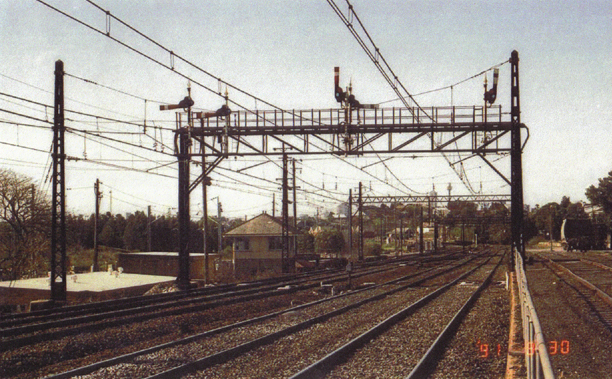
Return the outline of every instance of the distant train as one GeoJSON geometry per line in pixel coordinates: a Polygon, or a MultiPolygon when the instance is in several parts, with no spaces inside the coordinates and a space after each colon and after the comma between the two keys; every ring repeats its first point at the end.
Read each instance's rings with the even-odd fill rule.
{"type": "Polygon", "coordinates": [[[561,228],[561,241],[563,248],[567,251],[580,251],[585,252],[588,250],[602,250],[607,248],[606,244],[608,235],[608,230],[604,224],[593,223],[590,219],[576,219],[568,218],[563,221],[561,228]]]}

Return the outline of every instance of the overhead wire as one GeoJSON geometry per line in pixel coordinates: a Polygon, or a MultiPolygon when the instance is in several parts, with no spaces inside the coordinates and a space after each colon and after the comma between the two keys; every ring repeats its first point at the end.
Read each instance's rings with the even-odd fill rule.
{"type": "MultiPolygon", "coordinates": [[[[229,83],[201,68],[165,47],[115,16],[92,1],[86,0],[91,4],[104,13],[108,17],[114,19],[126,27],[170,54],[171,60],[175,58],[180,60],[199,71],[215,79],[219,82],[239,92],[255,99],[275,109],[292,114],[292,113],[270,103],[229,83]]],[[[142,52],[135,48],[103,31],[92,26],[41,0],[36,0],[40,3],[80,24],[98,33],[107,37],[128,49],[148,59],[169,70],[216,95],[224,97],[221,93],[212,89],[177,70],[172,66],[170,66],[142,52]]],[[[253,112],[235,101],[229,99],[227,100],[248,112],[253,112]]],[[[334,155],[334,157],[360,170],[360,168],[354,165],[338,156],[334,155]]],[[[324,151],[326,150],[318,146],[309,141],[308,143],[313,146],[324,151]]],[[[331,145],[329,141],[321,139],[324,142],[331,145]]],[[[394,189],[401,191],[398,187],[394,189]]],[[[271,120],[264,121],[271,123],[271,120]]]]}
{"type": "MultiPolygon", "coordinates": [[[[492,66],[480,72],[469,77],[459,81],[453,84],[445,86],[430,90],[428,90],[412,95],[414,97],[422,96],[423,95],[437,92],[449,89],[452,89],[462,84],[485,74],[496,68],[499,68],[510,62],[507,60],[492,66]]],[[[400,100],[397,98],[396,98],[376,103],[380,105],[400,100]]]]}
{"type": "MultiPolygon", "coordinates": [[[[65,112],[91,117],[97,120],[101,119],[122,124],[146,128],[146,125],[128,121],[121,120],[89,113],[65,109],[65,112]]],[[[116,131],[98,131],[94,132],[86,131],[81,132],[92,134],[104,138],[101,134],[109,134],[144,135],[149,138],[153,139],[157,143],[170,150],[172,148],[164,144],[153,137],[145,133],[126,132],[116,131]]],[[[0,92],[0,95],[20,100],[41,106],[53,109],[53,106],[21,97],[9,94],[5,92],[0,92]]],[[[52,124],[52,122],[48,120],[42,120],[14,112],[12,114],[30,118],[35,120],[52,124]]],[[[84,121],[72,119],[66,116],[65,120],[69,121],[85,123],[84,121]]],[[[147,148],[142,145],[142,148],[157,152],[157,150],[147,148]]],[[[8,113],[12,113],[7,110],[0,109],[8,113]]],[[[155,126],[152,127],[160,129],[155,126]]]]}
{"type": "MultiPolygon", "coordinates": [[[[423,109],[414,98],[399,79],[389,65],[358,16],[349,0],[345,0],[349,9],[348,13],[350,17],[346,17],[342,11],[333,0],[326,0],[334,11],[340,18],[348,29],[388,83],[396,94],[399,100],[403,102],[405,107],[414,115],[414,112],[406,100],[409,99],[414,103],[414,106],[428,118],[435,122],[432,116],[423,109]],[[356,19],[367,38],[374,49],[373,53],[367,44],[361,37],[354,27],[350,19],[354,17],[356,19]],[[401,94],[397,85],[405,92],[406,96],[401,94]],[[379,59],[384,63],[385,67],[381,65],[379,59]]],[[[465,174],[463,163],[460,163],[460,168],[458,172],[445,152],[441,153],[469,191],[474,194],[475,192],[465,174]]],[[[428,133],[429,138],[433,140],[433,135],[428,133]]],[[[417,116],[416,121],[420,124],[420,120],[417,116]]]]}

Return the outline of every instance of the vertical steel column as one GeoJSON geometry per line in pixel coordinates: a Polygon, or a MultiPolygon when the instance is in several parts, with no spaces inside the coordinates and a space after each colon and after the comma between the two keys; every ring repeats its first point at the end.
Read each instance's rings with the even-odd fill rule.
{"type": "Polygon", "coordinates": [[[294,233],[292,241],[293,241],[292,247],[293,251],[293,256],[297,255],[297,237],[295,234],[297,231],[297,199],[296,188],[297,190],[296,181],[296,159],[292,159],[292,163],[293,185],[292,189],[293,193],[293,214],[294,218],[293,223],[293,233],[294,233]]]}
{"type": "Polygon", "coordinates": [[[52,197],[52,220],[51,243],[51,275],[50,279],[51,301],[56,302],[66,302],[66,236],[65,213],[65,154],[64,133],[65,129],[64,120],[64,87],[63,83],[64,73],[63,62],[59,59],[55,64],[55,88],[53,138],[53,151],[52,155],[53,163],[53,173],[52,184],[53,188],[52,197]]]}
{"type": "Polygon", "coordinates": [[[95,207],[94,230],[94,249],[93,270],[94,272],[99,271],[99,266],[98,262],[99,258],[98,233],[98,228],[99,212],[101,195],[100,188],[100,182],[97,178],[94,185],[95,199],[95,207]]]}
{"type": "Polygon", "coordinates": [[[179,125],[178,134],[178,175],[179,179],[178,198],[178,213],[179,235],[179,252],[178,261],[179,265],[178,269],[177,284],[181,289],[188,289],[190,285],[189,258],[190,201],[189,196],[189,150],[190,142],[189,130],[179,125]]]}
{"type": "Polygon", "coordinates": [[[202,185],[202,191],[203,213],[202,225],[203,241],[202,239],[203,246],[203,250],[205,257],[205,270],[204,275],[205,283],[208,284],[210,280],[209,275],[209,259],[207,243],[208,221],[207,193],[207,187],[210,182],[209,178],[206,175],[206,163],[205,148],[203,144],[201,145],[202,153],[202,174],[203,178],[202,185]]]}
{"type": "Polygon", "coordinates": [[[433,248],[434,252],[438,253],[438,241],[439,235],[438,222],[437,218],[434,217],[434,235],[433,248]]]}
{"type": "Polygon", "coordinates": [[[403,255],[404,234],[403,227],[403,219],[400,213],[400,231],[399,235],[400,241],[400,245],[399,252],[400,250],[400,255],[403,255]]]}
{"type": "Polygon", "coordinates": [[[147,251],[150,252],[152,251],[152,240],[151,225],[152,224],[151,217],[151,208],[150,204],[147,208],[147,251]]]}
{"type": "Polygon", "coordinates": [[[358,259],[363,262],[364,256],[364,234],[363,211],[363,205],[362,186],[362,182],[359,182],[358,206],[359,216],[359,234],[360,232],[359,241],[359,246],[358,259]]]}
{"type": "Polygon", "coordinates": [[[423,207],[424,206],[420,205],[420,221],[419,240],[419,253],[422,254],[424,253],[424,227],[423,222],[424,224],[424,218],[423,211],[424,213],[423,207]]]}
{"type": "Polygon", "coordinates": [[[523,235],[523,197],[521,135],[520,108],[519,81],[519,57],[516,50],[511,53],[510,64],[511,62],[511,120],[512,124],[511,135],[511,198],[512,248],[513,252],[518,252],[524,261],[525,257],[523,235]]]}
{"type": "Polygon", "coordinates": [[[347,214],[348,240],[348,255],[352,260],[352,207],[352,189],[349,189],[348,210],[347,214]]]}
{"type": "Polygon", "coordinates": [[[282,155],[283,163],[282,188],[282,197],[283,195],[282,204],[282,272],[289,272],[289,255],[288,251],[289,247],[288,230],[289,223],[288,216],[289,211],[288,210],[289,201],[288,196],[288,157],[283,148],[283,157],[282,155]]]}
{"type": "Polygon", "coordinates": [[[465,238],[465,225],[466,221],[464,217],[462,220],[461,236],[462,244],[462,252],[465,252],[465,247],[466,243],[465,238]]]}
{"type": "Polygon", "coordinates": [[[223,231],[222,218],[222,204],[220,200],[219,196],[217,196],[217,208],[218,226],[218,230],[217,228],[218,233],[217,240],[218,244],[217,251],[220,255],[222,253],[223,247],[222,235],[223,231]]]}

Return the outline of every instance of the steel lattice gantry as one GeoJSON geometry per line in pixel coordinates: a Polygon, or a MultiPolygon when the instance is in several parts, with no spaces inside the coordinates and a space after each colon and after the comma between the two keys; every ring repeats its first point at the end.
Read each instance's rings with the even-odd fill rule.
{"type": "MultiPolygon", "coordinates": [[[[363,259],[364,250],[363,231],[363,210],[364,206],[369,204],[376,205],[387,204],[385,205],[404,204],[427,205],[434,208],[439,204],[458,202],[481,203],[496,203],[503,204],[512,202],[512,196],[503,194],[485,195],[481,194],[465,195],[420,195],[380,196],[362,196],[361,192],[355,196],[350,191],[348,202],[349,206],[348,213],[349,246],[349,253],[352,254],[352,231],[354,215],[352,205],[356,203],[359,222],[358,259],[363,259]]],[[[497,217],[485,216],[483,217],[475,217],[451,219],[446,220],[447,223],[459,222],[464,225],[480,225],[484,223],[510,224],[511,219],[506,217],[497,217]]],[[[423,220],[423,208],[421,208],[421,224],[423,220]]],[[[431,208],[428,213],[431,218],[431,208]]]]}
{"type": "Polygon", "coordinates": [[[430,202],[435,203],[463,202],[484,203],[504,203],[511,202],[511,196],[502,194],[492,195],[484,195],[476,194],[474,195],[437,195],[433,196],[423,195],[386,196],[364,196],[360,200],[358,196],[353,196],[352,201],[353,203],[361,201],[364,204],[393,204],[397,203],[408,204],[426,204],[430,202]]]}
{"type": "MultiPolygon", "coordinates": [[[[359,156],[382,154],[414,155],[441,154],[448,158],[452,154],[459,156],[452,164],[472,158],[481,159],[511,187],[512,248],[524,256],[523,234],[522,152],[525,142],[521,138],[521,129],[527,129],[520,121],[520,111],[518,69],[518,53],[513,51],[510,59],[511,71],[511,112],[501,110],[501,105],[487,106],[471,106],[395,108],[356,108],[344,107],[335,109],[234,111],[230,113],[227,105],[216,113],[200,114],[189,111],[185,121],[193,119],[193,122],[179,122],[181,114],[177,114],[177,156],[181,162],[194,158],[202,158],[205,169],[191,185],[187,179],[188,169],[179,170],[179,176],[183,172],[183,179],[179,179],[179,193],[187,194],[202,182],[210,182],[208,175],[224,159],[229,157],[256,156],[318,155],[359,156]],[[510,180],[488,157],[502,154],[511,156],[510,180]],[[189,142],[179,142],[182,138],[189,138],[189,142]]],[[[188,259],[188,253],[179,251],[179,259],[188,259]]],[[[186,243],[180,243],[180,249],[187,249],[186,243]]]]}

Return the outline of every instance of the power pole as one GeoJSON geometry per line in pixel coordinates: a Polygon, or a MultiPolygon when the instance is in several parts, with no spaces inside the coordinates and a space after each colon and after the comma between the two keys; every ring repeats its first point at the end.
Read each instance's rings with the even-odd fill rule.
{"type": "Polygon", "coordinates": [[[363,205],[362,186],[362,182],[359,182],[358,204],[359,218],[359,229],[360,233],[358,257],[359,261],[363,261],[364,257],[364,233],[363,226],[364,228],[363,221],[363,205]]]}
{"type": "Polygon", "coordinates": [[[400,241],[399,247],[400,245],[399,251],[400,249],[400,255],[403,255],[403,245],[404,241],[403,220],[400,213],[400,231],[399,235],[400,241]]]}
{"type": "Polygon", "coordinates": [[[98,227],[99,215],[100,201],[102,197],[102,193],[100,190],[100,186],[101,182],[97,178],[94,184],[95,204],[94,232],[94,252],[93,267],[93,271],[95,272],[99,271],[99,266],[98,261],[99,257],[98,236],[98,227]]]}
{"type": "Polygon", "coordinates": [[[525,256],[523,234],[523,195],[522,172],[522,149],[520,111],[519,76],[519,58],[518,53],[515,49],[511,54],[510,62],[511,66],[511,121],[512,125],[511,130],[511,193],[512,203],[511,201],[512,248],[513,252],[517,252],[524,262],[525,256]]]}
{"type": "Polygon", "coordinates": [[[189,95],[184,99],[187,111],[188,123],[187,127],[182,126],[179,119],[177,118],[177,145],[178,150],[176,153],[178,161],[178,213],[179,235],[179,245],[178,262],[179,260],[178,274],[176,282],[180,289],[185,290],[190,287],[190,275],[189,248],[190,226],[190,157],[191,137],[190,132],[192,124],[192,116],[191,107],[194,103],[190,96],[190,86],[188,90],[189,95]]]}
{"type": "Polygon", "coordinates": [[[288,158],[287,154],[283,150],[283,157],[282,155],[283,163],[282,186],[282,257],[282,272],[289,272],[289,246],[288,229],[289,223],[288,216],[289,212],[288,210],[289,206],[288,189],[288,158]]]}
{"type": "Polygon", "coordinates": [[[347,217],[348,239],[348,253],[349,257],[353,258],[352,255],[352,189],[349,189],[348,210],[347,217]]]}
{"type": "Polygon", "coordinates": [[[293,255],[295,256],[297,253],[297,239],[295,234],[297,230],[297,202],[296,191],[297,187],[296,182],[296,159],[292,159],[292,164],[293,184],[292,188],[293,194],[293,217],[294,215],[293,224],[293,255]]]}
{"type": "Polygon", "coordinates": [[[217,197],[218,225],[218,246],[217,251],[218,249],[218,254],[221,254],[222,250],[222,224],[221,220],[222,214],[222,205],[220,201],[219,197],[217,197]]]}
{"type": "Polygon", "coordinates": [[[152,245],[151,220],[151,208],[150,204],[147,208],[147,251],[150,252],[152,251],[152,245]]]}
{"type": "Polygon", "coordinates": [[[419,243],[419,253],[422,254],[424,253],[424,210],[422,204],[420,207],[420,222],[419,243]]]}
{"type": "Polygon", "coordinates": [[[52,195],[52,220],[51,243],[51,272],[50,283],[51,301],[61,303],[66,301],[66,236],[65,213],[65,152],[64,135],[65,129],[64,120],[64,69],[62,60],[57,60],[55,65],[54,114],[53,137],[53,149],[52,158],[53,162],[52,195]]]}
{"type": "Polygon", "coordinates": [[[273,193],[272,210],[272,217],[275,218],[275,193],[273,193]]]}
{"type": "Polygon", "coordinates": [[[205,257],[205,270],[204,274],[205,278],[205,283],[209,285],[209,258],[207,244],[208,220],[207,193],[207,186],[211,184],[210,178],[206,176],[206,167],[204,149],[202,145],[202,174],[204,178],[203,181],[202,186],[203,218],[202,222],[203,246],[203,250],[205,257]]]}

